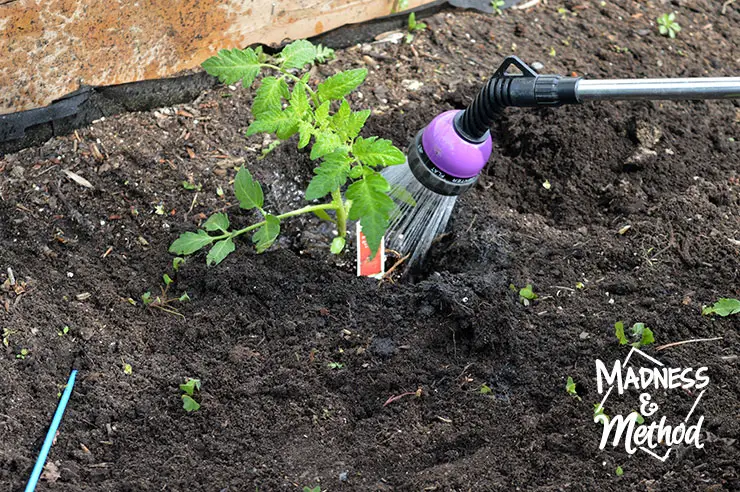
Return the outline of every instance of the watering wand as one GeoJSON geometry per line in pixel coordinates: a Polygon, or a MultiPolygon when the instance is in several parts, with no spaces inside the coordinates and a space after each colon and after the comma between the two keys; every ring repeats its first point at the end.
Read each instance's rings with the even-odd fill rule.
{"type": "Polygon", "coordinates": [[[390,248],[411,256],[411,263],[423,257],[435,237],[444,230],[458,195],[473,186],[492,153],[492,141],[489,129],[506,107],[542,107],[605,100],[684,100],[740,98],[740,77],[640,79],[588,80],[582,78],[538,73],[515,56],[509,56],[486,83],[469,107],[461,111],[448,111],[439,115],[417,134],[408,151],[407,166],[396,166],[388,168],[382,172],[394,190],[405,188],[411,196],[396,191],[397,210],[392,217],[386,238],[390,248]],[[510,66],[518,68],[522,74],[508,74],[510,66]]]}

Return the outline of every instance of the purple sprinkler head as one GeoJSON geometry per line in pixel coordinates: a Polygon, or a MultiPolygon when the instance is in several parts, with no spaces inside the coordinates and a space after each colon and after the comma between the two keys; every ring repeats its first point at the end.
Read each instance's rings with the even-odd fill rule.
{"type": "Polygon", "coordinates": [[[455,126],[455,119],[461,111],[451,110],[438,115],[423,129],[417,135],[408,152],[408,161],[410,169],[418,181],[430,190],[440,195],[457,196],[472,186],[491,155],[492,141],[489,131],[482,138],[472,142],[459,134],[455,126]]]}

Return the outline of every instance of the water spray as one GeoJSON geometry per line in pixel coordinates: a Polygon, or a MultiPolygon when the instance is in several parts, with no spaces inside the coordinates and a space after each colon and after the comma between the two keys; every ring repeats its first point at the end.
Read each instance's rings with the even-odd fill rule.
{"type": "Polygon", "coordinates": [[[474,185],[490,156],[493,148],[490,127],[506,107],[549,107],[603,100],[687,100],[740,98],[740,77],[640,79],[588,80],[578,77],[539,74],[516,56],[506,58],[467,109],[460,111],[448,111],[437,116],[424,129],[420,130],[408,149],[407,165],[388,167],[382,173],[393,188],[397,207],[391,218],[386,240],[388,248],[410,256],[409,265],[422,259],[437,236],[444,231],[458,196],[474,185]],[[510,66],[518,68],[522,74],[508,74],[510,66]]]}

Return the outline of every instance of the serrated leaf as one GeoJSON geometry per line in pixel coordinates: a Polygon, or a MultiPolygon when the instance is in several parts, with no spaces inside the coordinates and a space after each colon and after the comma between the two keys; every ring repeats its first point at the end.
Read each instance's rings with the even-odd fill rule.
{"type": "Polygon", "coordinates": [[[331,253],[337,255],[341,253],[346,243],[346,239],[343,237],[335,237],[332,241],[330,249],[331,253]]]}
{"type": "Polygon", "coordinates": [[[299,131],[298,130],[299,117],[297,118],[292,107],[288,106],[281,114],[278,123],[277,129],[275,132],[276,136],[282,140],[286,140],[299,131]]]}
{"type": "Polygon", "coordinates": [[[299,137],[298,148],[303,148],[307,146],[313,133],[314,128],[310,123],[303,121],[298,123],[299,137]]]}
{"type": "Polygon", "coordinates": [[[710,307],[704,307],[701,314],[706,315],[715,314],[724,317],[740,313],[740,300],[732,298],[721,298],[710,307]]]}
{"type": "Polygon", "coordinates": [[[187,395],[182,395],[183,407],[186,412],[191,412],[199,410],[201,406],[191,396],[187,395]]]}
{"type": "Polygon", "coordinates": [[[628,343],[628,340],[625,335],[624,330],[624,325],[622,321],[619,321],[615,323],[615,334],[620,344],[620,345],[624,345],[628,343]]]}
{"type": "Polygon", "coordinates": [[[343,99],[337,111],[331,118],[331,124],[335,131],[341,135],[345,136],[346,125],[351,114],[351,109],[348,102],[344,99],[343,99]]]}
{"type": "Polygon", "coordinates": [[[309,105],[305,87],[303,83],[299,83],[294,86],[294,88],[290,98],[290,106],[292,109],[294,116],[299,119],[308,111],[309,105]]]}
{"type": "Polygon", "coordinates": [[[258,57],[254,50],[247,48],[243,50],[237,48],[230,50],[221,50],[217,55],[207,59],[202,64],[203,69],[209,74],[217,77],[223,84],[233,84],[241,79],[244,87],[250,87],[260,70],[258,57]]]}
{"type": "Polygon", "coordinates": [[[351,168],[349,173],[349,177],[354,180],[354,179],[358,179],[362,177],[364,173],[364,169],[366,169],[362,166],[358,165],[351,168]]]}
{"type": "Polygon", "coordinates": [[[317,63],[324,63],[329,60],[333,59],[335,57],[335,53],[333,49],[324,46],[320,44],[316,46],[316,54],[315,59],[317,63]]]}
{"type": "Polygon", "coordinates": [[[252,240],[255,245],[257,252],[261,253],[271,246],[279,234],[280,230],[280,220],[274,216],[269,214],[265,216],[265,224],[256,231],[252,237],[252,240]]]}
{"type": "Polygon", "coordinates": [[[284,47],[280,54],[280,58],[282,63],[283,68],[302,68],[305,64],[314,62],[316,55],[316,48],[313,44],[306,40],[297,40],[284,47]]]}
{"type": "Polygon", "coordinates": [[[352,148],[352,153],[363,163],[370,166],[387,166],[399,164],[403,164],[406,159],[404,153],[394,146],[390,140],[374,137],[366,138],[358,137],[352,148]]]}
{"type": "Polygon", "coordinates": [[[332,100],[339,100],[353,91],[364,81],[367,75],[367,69],[362,68],[345,71],[338,73],[328,78],[323,82],[318,85],[317,92],[321,101],[332,100]]]}
{"type": "Polygon", "coordinates": [[[325,124],[328,120],[328,115],[330,107],[330,101],[325,101],[317,107],[314,113],[315,118],[317,125],[321,125],[325,124]]]}
{"type": "Polygon", "coordinates": [[[271,133],[275,133],[282,141],[288,138],[298,131],[298,121],[292,108],[289,107],[282,111],[269,110],[263,113],[250,125],[246,132],[246,136],[250,136],[254,134],[262,132],[271,133]]]}
{"type": "Polygon", "coordinates": [[[189,255],[199,250],[205,246],[211,243],[214,239],[203,230],[198,230],[198,233],[186,232],[180,235],[177,240],[175,240],[169,248],[169,252],[180,255],[189,255]]]}
{"type": "Polygon", "coordinates": [[[318,134],[311,150],[310,159],[314,160],[336,151],[342,146],[343,142],[337,134],[327,131],[318,134]]]}
{"type": "Polygon", "coordinates": [[[235,245],[231,237],[216,242],[210,250],[207,256],[207,265],[217,265],[231,253],[235,250],[235,245]]]}
{"type": "Polygon", "coordinates": [[[370,114],[370,110],[361,110],[363,111],[354,112],[349,115],[345,128],[346,135],[348,139],[353,139],[358,136],[361,130],[364,126],[366,121],[370,114]]]}
{"type": "Polygon", "coordinates": [[[251,174],[246,168],[242,166],[236,176],[234,183],[235,194],[240,203],[240,208],[247,209],[257,208],[262,209],[264,198],[262,189],[260,184],[252,178],[251,174]]]}
{"type": "Polygon", "coordinates": [[[316,175],[311,181],[306,189],[305,196],[306,200],[312,200],[321,198],[339,188],[346,183],[350,169],[350,158],[345,151],[336,151],[325,156],[323,162],[313,171],[316,175]]]}
{"type": "Polygon", "coordinates": [[[228,216],[225,213],[219,212],[210,216],[202,226],[206,231],[215,231],[219,230],[223,232],[227,232],[230,224],[228,216]]]}
{"type": "Polygon", "coordinates": [[[252,107],[252,112],[258,120],[262,114],[273,111],[281,112],[282,108],[282,100],[290,97],[289,90],[287,84],[283,78],[278,78],[271,76],[263,78],[260,87],[257,89],[252,107]]]}
{"type": "Polygon", "coordinates": [[[382,238],[388,226],[389,215],[395,206],[393,201],[387,194],[391,187],[385,178],[378,173],[373,173],[350,185],[346,192],[346,199],[353,201],[349,214],[349,220],[359,220],[368,244],[374,256],[377,252],[382,238]]]}

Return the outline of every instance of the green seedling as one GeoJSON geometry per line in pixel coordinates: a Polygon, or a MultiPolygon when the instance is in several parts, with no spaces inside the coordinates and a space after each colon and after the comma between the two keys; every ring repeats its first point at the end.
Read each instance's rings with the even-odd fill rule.
{"type": "MultiPolygon", "coordinates": [[[[632,343],[631,346],[638,348],[654,343],[654,336],[652,331],[643,323],[635,323],[631,328],[631,337],[637,340],[632,343]]],[[[629,340],[625,334],[624,328],[624,324],[622,321],[618,321],[615,325],[615,334],[620,344],[623,345],[630,343],[629,340]]]]}
{"type": "Polygon", "coordinates": [[[155,206],[155,214],[160,215],[165,215],[166,213],[163,204],[159,204],[155,206]]]}
{"type": "Polygon", "coordinates": [[[321,492],[321,488],[320,486],[312,487],[304,486],[303,488],[303,492],[321,492]]]}
{"type": "Polygon", "coordinates": [[[181,398],[183,402],[183,408],[187,413],[199,410],[201,405],[193,399],[195,391],[200,392],[201,386],[201,381],[198,379],[190,378],[186,378],[186,382],[179,385],[180,390],[183,391],[181,398]]]}
{"type": "Polygon", "coordinates": [[[180,268],[185,262],[185,259],[181,257],[176,257],[174,258],[173,259],[172,266],[174,271],[177,272],[180,268]]]}
{"type": "Polygon", "coordinates": [[[721,298],[711,306],[704,306],[702,310],[702,315],[710,315],[715,314],[724,317],[740,313],[740,300],[732,298],[721,298]]]}
{"type": "Polygon", "coordinates": [[[131,364],[124,362],[123,367],[123,371],[125,375],[131,375],[133,370],[131,364]]]}
{"type": "MultiPolygon", "coordinates": [[[[169,290],[173,283],[172,279],[168,274],[164,274],[163,279],[164,287],[160,286],[161,295],[153,297],[150,290],[141,295],[141,300],[144,306],[150,308],[155,308],[174,315],[184,317],[179,311],[173,307],[175,302],[183,303],[191,300],[186,291],[178,297],[169,298],[169,290]]],[[[135,301],[129,298],[129,302],[135,305],[135,301]]],[[[182,262],[178,262],[176,270],[178,269],[182,262]]],[[[173,261],[173,267],[175,267],[175,261],[173,261]]]]}
{"type": "Polygon", "coordinates": [[[621,466],[617,466],[616,471],[616,476],[620,477],[621,476],[622,476],[624,472],[621,466]]]}
{"type": "Polygon", "coordinates": [[[574,381],[571,376],[568,376],[566,384],[566,389],[567,393],[581,401],[581,397],[577,394],[576,385],[574,381]]]}
{"type": "Polygon", "coordinates": [[[329,203],[315,203],[278,215],[265,210],[263,188],[245,166],[238,170],[234,183],[234,192],[241,208],[255,212],[259,217],[259,221],[241,229],[231,230],[228,215],[219,211],[208,218],[197,232],[184,232],[169,248],[171,253],[187,256],[209,246],[206,264],[217,265],[235,249],[235,238],[252,231],[252,240],[258,253],[263,252],[273,244],[280,232],[282,220],[299,215],[311,213],[336,224],[339,238],[347,238],[347,220],[359,220],[371,251],[377,252],[395,206],[390,185],[379,171],[386,166],[405,163],[405,155],[388,140],[359,136],[371,110],[353,111],[346,97],[364,81],[368,71],[363,68],[339,72],[316,85],[310,84],[311,72],[304,70],[306,65],[317,62],[318,48],[307,40],[299,40],[287,45],[278,55],[270,56],[252,48],[223,50],[203,63],[203,68],[227,85],[240,81],[248,89],[260,78],[251,109],[254,119],[247,129],[247,136],[262,133],[274,134],[280,143],[296,135],[298,148],[310,147],[310,158],[318,163],[313,178],[305,191],[305,199],[311,202],[329,197],[329,203]]]}
{"type": "Polygon", "coordinates": [[[603,424],[609,423],[609,417],[604,411],[604,407],[599,402],[594,405],[594,420],[603,424]]]}
{"type": "Polygon", "coordinates": [[[503,0],[491,0],[491,6],[493,10],[496,15],[501,15],[503,14],[502,9],[505,5],[505,1],[503,0]]]}
{"type": "Polygon", "coordinates": [[[184,189],[194,191],[201,191],[202,187],[202,184],[195,184],[189,181],[182,181],[182,185],[184,189]]]}
{"type": "Polygon", "coordinates": [[[315,61],[322,64],[334,59],[335,57],[335,50],[331,49],[320,44],[316,46],[316,52],[315,61]]]}
{"type": "Polygon", "coordinates": [[[662,15],[657,18],[657,22],[659,29],[659,33],[664,36],[670,37],[672,39],[676,38],[677,33],[681,31],[680,25],[675,21],[675,13],[671,12],[672,13],[666,13],[662,15]]]}
{"type": "Polygon", "coordinates": [[[9,347],[10,340],[10,336],[17,332],[4,327],[2,334],[2,343],[6,348],[9,347]]]}
{"type": "Polygon", "coordinates": [[[16,354],[16,359],[24,360],[26,357],[30,355],[30,350],[25,348],[21,348],[19,352],[19,353],[16,354]]]}
{"type": "Polygon", "coordinates": [[[343,363],[335,362],[329,362],[327,365],[329,368],[334,370],[343,368],[344,366],[344,364],[343,363]]]}
{"type": "Polygon", "coordinates": [[[70,329],[68,325],[67,327],[66,324],[64,327],[58,330],[57,329],[58,336],[62,337],[68,334],[70,329]]]}
{"type": "MultiPolygon", "coordinates": [[[[533,288],[531,284],[527,284],[525,287],[521,288],[518,292],[520,300],[523,305],[527,306],[531,303],[529,302],[535,300],[539,297],[535,292],[534,294],[533,288]]],[[[513,287],[513,283],[512,285],[509,287],[513,287]]]]}
{"type": "Polygon", "coordinates": [[[425,30],[427,26],[425,23],[416,21],[415,12],[411,12],[408,18],[407,32],[405,37],[405,41],[408,45],[413,41],[415,33],[420,32],[425,30]]]}
{"type": "Polygon", "coordinates": [[[485,384],[483,384],[480,389],[480,393],[485,395],[492,394],[493,392],[491,388],[485,384]]]}

